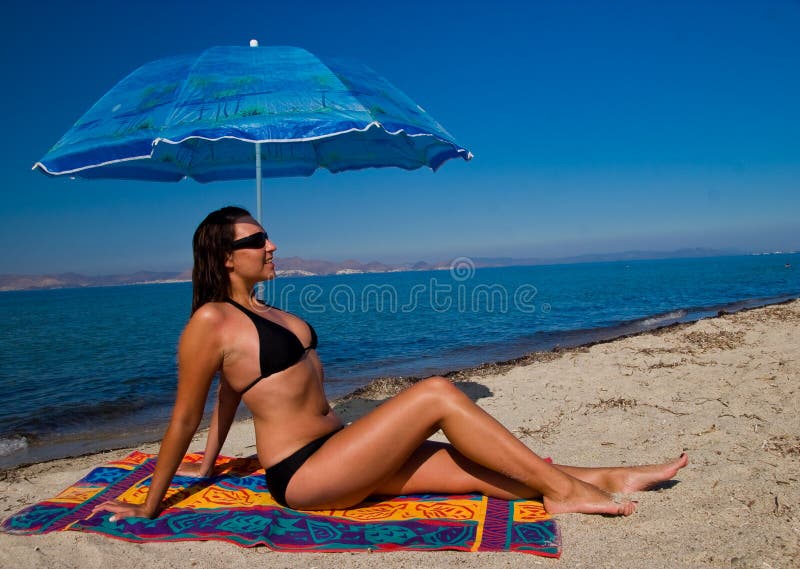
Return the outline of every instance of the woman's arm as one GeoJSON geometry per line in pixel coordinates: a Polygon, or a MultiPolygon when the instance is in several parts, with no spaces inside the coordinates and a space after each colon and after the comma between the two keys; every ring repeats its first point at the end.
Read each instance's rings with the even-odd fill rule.
{"type": "Polygon", "coordinates": [[[195,433],[201,421],[205,404],[213,377],[222,364],[223,354],[220,330],[223,317],[218,311],[207,305],[197,311],[185,329],[180,341],[178,353],[178,386],[172,416],[160,448],[156,466],[145,503],[138,505],[116,502],[107,502],[97,507],[95,511],[113,511],[111,521],[128,517],[155,517],[161,509],[161,503],[195,433]]]}
{"type": "Polygon", "coordinates": [[[218,393],[209,428],[205,452],[203,459],[200,463],[186,464],[181,464],[176,473],[180,475],[206,477],[212,474],[216,460],[223,446],[241,400],[241,395],[232,388],[222,375],[219,384],[218,393]]]}

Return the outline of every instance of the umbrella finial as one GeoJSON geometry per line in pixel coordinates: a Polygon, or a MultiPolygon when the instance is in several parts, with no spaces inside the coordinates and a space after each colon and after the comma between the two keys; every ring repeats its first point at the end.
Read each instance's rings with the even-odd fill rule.
{"type": "Polygon", "coordinates": [[[257,39],[251,39],[249,43],[250,47],[258,47],[259,44],[257,39]]]}

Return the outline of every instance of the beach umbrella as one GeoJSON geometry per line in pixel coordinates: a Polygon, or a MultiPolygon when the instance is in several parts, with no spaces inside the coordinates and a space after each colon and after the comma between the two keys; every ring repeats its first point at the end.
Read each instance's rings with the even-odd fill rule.
{"type": "Polygon", "coordinates": [[[171,181],[191,178],[199,182],[256,178],[257,218],[261,221],[261,181],[263,177],[308,176],[321,167],[333,172],[374,167],[394,166],[410,170],[426,166],[436,171],[446,160],[457,157],[469,160],[472,153],[459,146],[446,130],[409,97],[366,66],[352,61],[316,57],[302,48],[283,46],[259,47],[253,40],[250,47],[236,46],[213,47],[196,54],[174,56],[148,63],[128,75],[93,105],[33,168],[53,176],[171,181]]]}

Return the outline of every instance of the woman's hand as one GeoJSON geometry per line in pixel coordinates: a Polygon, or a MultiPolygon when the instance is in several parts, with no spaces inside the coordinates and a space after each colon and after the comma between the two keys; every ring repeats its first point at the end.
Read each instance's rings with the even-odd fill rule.
{"type": "Polygon", "coordinates": [[[123,502],[116,500],[111,501],[107,501],[95,507],[92,512],[93,514],[104,511],[112,512],[112,516],[108,520],[112,522],[131,517],[136,517],[152,519],[156,515],[152,512],[148,512],[144,504],[132,504],[123,502]]]}
{"type": "Polygon", "coordinates": [[[214,468],[208,469],[204,469],[202,462],[192,463],[183,462],[178,468],[175,474],[178,476],[183,476],[199,478],[205,478],[210,476],[214,468]]]}

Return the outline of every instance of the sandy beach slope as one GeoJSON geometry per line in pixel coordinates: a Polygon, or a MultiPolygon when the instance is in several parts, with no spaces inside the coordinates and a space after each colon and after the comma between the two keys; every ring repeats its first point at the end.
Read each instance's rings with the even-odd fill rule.
{"type": "MultiPolygon", "coordinates": [[[[670,488],[639,494],[640,511],[626,519],[576,515],[559,515],[565,547],[560,561],[519,554],[413,553],[371,554],[280,554],[261,548],[248,550],[221,543],[132,544],[72,531],[30,538],[0,534],[0,566],[5,568],[62,567],[267,567],[350,568],[373,567],[622,567],[738,567],[783,568],[800,566],[800,365],[800,301],[794,301],[580,348],[534,355],[511,364],[490,365],[452,376],[467,393],[504,423],[533,449],[560,462],[583,465],[626,464],[663,461],[687,450],[692,461],[670,488]]],[[[130,449],[34,465],[0,473],[0,515],[4,517],[29,504],[57,493],[99,464],[126,455],[130,449]]],[[[376,387],[336,405],[347,420],[378,403],[389,394],[376,387]]],[[[235,424],[224,454],[246,457],[254,452],[250,425],[247,421],[235,424]]],[[[202,434],[191,448],[202,449],[202,434]]],[[[144,451],[155,452],[157,445],[143,445],[144,451]]]]}

